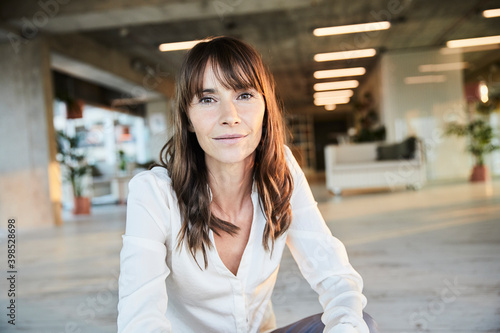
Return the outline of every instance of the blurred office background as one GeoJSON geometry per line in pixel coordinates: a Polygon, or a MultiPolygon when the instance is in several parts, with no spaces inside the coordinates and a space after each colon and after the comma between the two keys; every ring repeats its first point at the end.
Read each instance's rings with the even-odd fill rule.
{"type": "MultiPolygon", "coordinates": [[[[238,37],[257,47],[275,77],[277,89],[285,108],[285,119],[290,133],[288,143],[309,179],[329,226],[338,218],[338,231],[362,268],[366,265],[365,280],[383,281],[399,270],[390,260],[378,266],[368,260],[391,255],[383,250],[384,240],[436,230],[443,233],[432,242],[432,238],[402,240],[393,250],[414,253],[408,245],[430,241],[436,252],[428,255],[435,259],[447,237],[463,235],[448,229],[456,225],[420,225],[443,199],[442,216],[446,221],[459,207],[471,209],[477,217],[473,224],[487,229],[462,230],[472,241],[485,246],[473,251],[485,260],[478,273],[479,277],[488,266],[495,273],[500,271],[500,262],[490,256],[500,249],[498,233],[500,193],[500,150],[492,150],[500,144],[500,1],[354,0],[328,0],[250,1],[236,0],[142,1],[54,0],[27,1],[3,0],[0,6],[0,234],[4,242],[8,218],[16,218],[21,248],[31,251],[18,259],[25,271],[36,274],[42,253],[58,259],[60,272],[47,274],[41,284],[33,275],[18,287],[25,290],[25,307],[19,309],[20,323],[33,332],[55,331],[112,332],[116,305],[111,301],[91,306],[84,299],[89,295],[116,298],[116,286],[107,286],[117,278],[103,267],[98,275],[87,274],[103,252],[103,266],[117,268],[117,257],[123,232],[128,180],[159,159],[159,151],[169,137],[176,74],[187,49],[204,37],[224,35],[238,37]],[[49,301],[54,293],[70,294],[77,289],[66,308],[80,308],[60,316],[73,319],[62,324],[55,314],[40,331],[28,317],[42,307],[62,309],[49,301]],[[474,137],[447,134],[451,123],[467,126],[480,121],[485,163],[477,163],[477,158],[466,149],[474,137]],[[398,220],[411,219],[411,233],[400,224],[382,224],[405,210],[398,220]],[[487,174],[475,182],[468,181],[475,166],[486,166],[487,174]],[[82,258],[88,246],[96,261],[83,261],[71,272],[71,263],[82,258]],[[52,278],[66,280],[58,287],[49,287],[52,278]],[[85,288],[88,279],[96,285],[85,288]],[[73,170],[73,184],[67,175],[73,170]]],[[[378,315],[387,332],[421,331],[438,327],[439,332],[460,332],[466,309],[485,300],[490,312],[476,313],[475,321],[462,332],[496,332],[500,330],[499,280],[493,276],[475,291],[478,296],[458,309],[442,300],[437,310],[430,307],[435,288],[444,288],[460,275],[456,272],[439,275],[410,301],[402,290],[399,298],[384,299],[394,281],[373,286],[372,297],[381,301],[371,311],[378,315]],[[388,316],[395,314],[390,302],[404,310],[395,326],[388,316]],[[442,324],[436,318],[440,314],[449,315],[442,324]]],[[[421,276],[427,273],[406,271],[397,278],[404,291],[418,286],[418,278],[406,285],[402,276],[421,276]]],[[[297,309],[309,308],[300,293],[294,299],[297,309]]],[[[282,302],[278,312],[285,317],[293,303],[282,302]]],[[[278,291],[286,289],[285,279],[278,282],[278,291]]],[[[456,262],[443,260],[443,267],[456,266],[456,262]]],[[[456,250],[464,245],[457,239],[456,250]]]]}

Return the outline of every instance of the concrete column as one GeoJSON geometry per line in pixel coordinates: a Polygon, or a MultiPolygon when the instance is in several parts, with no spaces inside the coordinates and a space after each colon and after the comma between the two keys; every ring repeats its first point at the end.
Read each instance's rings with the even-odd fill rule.
{"type": "Polygon", "coordinates": [[[147,120],[147,124],[150,131],[150,138],[148,148],[148,160],[154,159],[158,163],[161,149],[169,139],[171,134],[170,127],[170,117],[169,113],[172,109],[172,102],[164,98],[164,100],[158,100],[150,102],[146,105],[147,120]]]}
{"type": "Polygon", "coordinates": [[[42,39],[36,39],[29,42],[16,51],[8,44],[0,44],[0,143],[0,212],[1,226],[5,225],[8,218],[15,218],[20,229],[61,224],[61,181],[59,165],[55,158],[57,151],[53,123],[53,91],[50,64],[50,53],[47,42],[42,39]]]}

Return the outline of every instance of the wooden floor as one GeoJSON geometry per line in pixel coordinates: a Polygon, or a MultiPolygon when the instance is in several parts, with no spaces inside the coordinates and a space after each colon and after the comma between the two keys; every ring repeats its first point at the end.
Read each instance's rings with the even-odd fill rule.
{"type": "MultiPolygon", "coordinates": [[[[321,211],[334,235],[343,241],[347,248],[352,265],[363,275],[368,304],[366,309],[378,322],[382,332],[392,333],[417,332],[500,332],[500,180],[487,185],[469,183],[430,185],[417,192],[407,191],[349,194],[341,198],[331,197],[321,185],[312,186],[321,211]]],[[[34,332],[39,333],[86,332],[93,333],[116,332],[117,281],[121,243],[125,217],[125,206],[95,206],[91,218],[83,217],[75,218],[68,215],[65,227],[18,233],[16,327],[7,324],[7,280],[3,276],[0,283],[0,332],[34,332]]],[[[290,254],[286,250],[273,297],[278,324],[282,325],[321,311],[316,295],[302,278],[290,254]]],[[[0,252],[2,258],[6,258],[5,234],[1,237],[0,252]]],[[[6,259],[2,259],[1,270],[5,272],[6,259]]]]}

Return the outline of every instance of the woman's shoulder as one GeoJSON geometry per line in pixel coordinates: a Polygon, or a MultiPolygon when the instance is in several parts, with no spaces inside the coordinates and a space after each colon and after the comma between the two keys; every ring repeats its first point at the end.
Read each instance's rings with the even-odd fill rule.
{"type": "Polygon", "coordinates": [[[135,189],[141,191],[158,191],[162,192],[163,196],[167,196],[170,195],[172,190],[170,177],[166,168],[160,166],[156,166],[151,169],[142,171],[133,176],[129,183],[129,190],[135,189]]]}
{"type": "Polygon", "coordinates": [[[144,238],[154,239],[161,242],[165,242],[165,237],[170,234],[171,230],[172,217],[172,210],[175,206],[172,204],[172,200],[170,180],[166,169],[160,167],[156,167],[149,170],[142,171],[133,176],[128,185],[127,208],[127,221],[126,234],[144,238]],[[160,230],[161,234],[157,232],[160,230]]]}
{"type": "Polygon", "coordinates": [[[302,172],[302,170],[297,161],[291,149],[286,145],[284,145],[285,157],[285,159],[289,168],[291,172],[295,175],[302,172]]]}
{"type": "Polygon", "coordinates": [[[131,181],[144,180],[152,180],[165,182],[170,183],[170,178],[167,169],[161,166],[156,166],[148,170],[141,171],[136,174],[132,177],[131,181]]]}

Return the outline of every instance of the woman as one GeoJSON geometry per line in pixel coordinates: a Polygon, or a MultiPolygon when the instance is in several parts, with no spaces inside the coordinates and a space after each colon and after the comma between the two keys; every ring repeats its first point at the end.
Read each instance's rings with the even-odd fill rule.
{"type": "Polygon", "coordinates": [[[332,236],[318,209],[303,173],[284,142],[282,111],[276,100],[273,82],[258,53],[250,46],[234,38],[220,37],[197,44],[187,55],[178,78],[174,122],[174,134],[160,152],[161,163],[135,176],[129,184],[126,230],[121,253],[121,271],[119,281],[118,332],[272,332],[277,328],[270,300],[284,246],[288,245],[303,275],[319,295],[325,313],[308,318],[278,332],[369,332],[361,311],[367,302],[362,293],[362,279],[349,263],[343,244],[332,236]]]}

